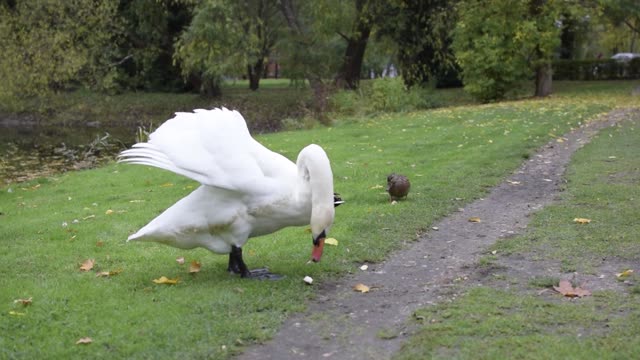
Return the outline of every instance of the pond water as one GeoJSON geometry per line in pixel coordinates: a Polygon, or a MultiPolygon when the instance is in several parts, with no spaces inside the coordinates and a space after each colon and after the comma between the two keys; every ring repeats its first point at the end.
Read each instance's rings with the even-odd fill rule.
{"type": "Polygon", "coordinates": [[[4,184],[27,181],[34,178],[67,171],[94,167],[113,159],[117,153],[135,142],[138,129],[135,124],[127,125],[116,125],[95,123],[83,124],[65,124],[50,126],[45,126],[30,118],[18,119],[17,118],[0,118],[0,187],[4,184]]]}

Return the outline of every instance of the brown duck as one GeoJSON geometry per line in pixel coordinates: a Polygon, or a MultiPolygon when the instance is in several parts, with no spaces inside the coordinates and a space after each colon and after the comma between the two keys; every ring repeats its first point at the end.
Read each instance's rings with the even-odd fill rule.
{"type": "Polygon", "coordinates": [[[407,197],[410,187],[410,183],[409,179],[405,176],[393,173],[387,176],[387,192],[389,193],[391,201],[398,200],[407,197]]]}

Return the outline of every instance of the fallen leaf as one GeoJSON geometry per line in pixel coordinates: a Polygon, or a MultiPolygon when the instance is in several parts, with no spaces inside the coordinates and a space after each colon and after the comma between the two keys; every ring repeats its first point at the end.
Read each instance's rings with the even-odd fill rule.
{"type": "Polygon", "coordinates": [[[325,240],[325,244],[336,246],[338,245],[338,241],[334,238],[326,238],[325,240]]]}
{"type": "Polygon", "coordinates": [[[169,187],[174,186],[174,184],[169,182],[167,183],[165,183],[159,186],[163,187],[169,187]]]}
{"type": "Polygon", "coordinates": [[[95,260],[93,259],[87,259],[81,264],[80,269],[82,271],[88,271],[92,269],[95,263],[95,260]]]}
{"type": "Polygon", "coordinates": [[[128,201],[131,203],[140,203],[145,202],[145,200],[137,199],[133,200],[128,201]]]}
{"type": "Polygon", "coordinates": [[[88,344],[92,343],[92,339],[89,337],[85,337],[76,341],[76,344],[88,344]]]}
{"type": "Polygon", "coordinates": [[[185,261],[184,257],[178,257],[177,259],[176,257],[176,262],[181,265],[182,265],[186,262],[185,261]]]}
{"type": "Polygon", "coordinates": [[[385,188],[381,185],[376,185],[369,188],[374,190],[376,189],[380,189],[385,188]]]}
{"type": "Polygon", "coordinates": [[[370,287],[361,283],[357,283],[353,288],[354,291],[357,291],[362,293],[366,293],[370,291],[370,287]]]}
{"type": "Polygon", "coordinates": [[[15,316],[25,316],[26,314],[27,313],[23,313],[14,311],[9,311],[9,314],[15,316]]]}
{"type": "Polygon", "coordinates": [[[113,212],[113,210],[109,209],[107,210],[106,210],[105,214],[108,215],[112,214],[113,212]]]}
{"type": "Polygon", "coordinates": [[[180,281],[179,280],[178,278],[174,279],[170,279],[165,276],[163,276],[161,277],[153,280],[154,283],[159,284],[175,285],[176,284],[180,281]]]}
{"type": "Polygon", "coordinates": [[[573,221],[579,224],[587,224],[591,222],[591,219],[583,218],[574,218],[574,220],[573,221]]]}
{"type": "Polygon", "coordinates": [[[634,270],[632,269],[628,269],[620,273],[615,273],[616,277],[621,278],[625,278],[633,274],[634,270]]]}
{"type": "Polygon", "coordinates": [[[120,269],[111,271],[106,271],[98,272],[96,275],[96,277],[108,277],[112,276],[117,275],[123,271],[120,269]]]}
{"type": "Polygon", "coordinates": [[[17,303],[21,304],[26,307],[32,304],[32,297],[31,297],[27,299],[18,299],[14,300],[14,303],[19,304],[17,303]]]}
{"type": "Polygon", "coordinates": [[[97,247],[102,247],[104,244],[104,242],[102,241],[97,241],[96,244],[97,247]]]}
{"type": "Polygon", "coordinates": [[[572,284],[567,280],[561,280],[558,286],[553,286],[554,290],[560,293],[566,297],[582,297],[591,295],[591,292],[585,289],[578,287],[574,288],[572,284]]]}
{"type": "Polygon", "coordinates": [[[196,273],[200,272],[201,266],[201,265],[199,262],[194,260],[194,261],[191,262],[189,269],[189,273],[196,273]]]}
{"type": "Polygon", "coordinates": [[[468,219],[469,222],[480,223],[481,221],[482,220],[478,217],[472,217],[468,219]]]}

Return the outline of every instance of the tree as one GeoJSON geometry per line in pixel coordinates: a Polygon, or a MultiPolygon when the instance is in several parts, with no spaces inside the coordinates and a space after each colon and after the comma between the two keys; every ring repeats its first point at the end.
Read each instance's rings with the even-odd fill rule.
{"type": "Polygon", "coordinates": [[[457,71],[451,47],[451,30],[456,22],[455,5],[458,1],[442,0],[398,0],[390,3],[384,17],[389,19],[381,25],[380,35],[391,38],[397,44],[398,52],[398,63],[405,85],[410,86],[425,84],[434,78],[444,80],[444,78],[452,75],[456,77],[457,71]]]}
{"type": "Polygon", "coordinates": [[[121,87],[133,89],[175,91],[185,89],[179,65],[173,62],[174,44],[175,39],[191,21],[193,4],[184,1],[166,0],[121,0],[118,9],[118,15],[124,24],[122,39],[118,47],[119,56],[118,67],[120,71],[118,79],[121,87]]]}
{"type": "Polygon", "coordinates": [[[356,89],[359,84],[365,52],[371,32],[376,20],[381,5],[379,1],[371,0],[355,0],[355,13],[353,17],[352,28],[349,33],[344,33],[338,30],[338,34],[346,41],[346,48],[341,67],[335,78],[336,87],[348,89],[356,89]]]}
{"type": "Polygon", "coordinates": [[[175,59],[181,63],[185,78],[192,76],[200,78],[202,91],[210,95],[219,95],[221,91],[220,85],[223,76],[247,73],[252,91],[258,89],[259,81],[263,74],[264,61],[269,56],[276,41],[279,18],[275,0],[247,0],[243,1],[225,0],[206,0],[196,6],[193,19],[186,31],[182,33],[176,44],[175,59]]]}
{"type": "Polygon", "coordinates": [[[6,2],[0,5],[0,44],[3,54],[0,58],[0,76],[3,80],[3,85],[0,89],[0,99],[16,104],[25,99],[37,96],[44,96],[73,84],[81,84],[100,89],[114,88],[115,69],[114,60],[115,50],[122,24],[116,19],[117,4],[111,1],[57,0],[33,1],[6,2]]]}
{"type": "Polygon", "coordinates": [[[460,3],[459,20],[455,29],[453,47],[461,69],[466,90],[483,102],[501,99],[518,82],[530,78],[532,74],[536,73],[536,96],[546,96],[551,92],[550,62],[559,43],[560,27],[555,23],[559,16],[558,8],[550,1],[540,0],[521,1],[499,0],[482,1],[478,0],[467,0],[460,3]]]}

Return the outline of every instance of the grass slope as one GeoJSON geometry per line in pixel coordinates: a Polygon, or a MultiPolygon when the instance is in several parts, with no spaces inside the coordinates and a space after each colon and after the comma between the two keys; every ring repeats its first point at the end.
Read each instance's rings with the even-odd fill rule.
{"type": "Polygon", "coordinates": [[[306,286],[301,279],[308,274],[319,283],[354,270],[363,261],[380,261],[392,250],[411,240],[434,220],[480,196],[518,166],[536,148],[575,125],[609,109],[616,100],[599,93],[600,102],[568,98],[474,106],[380,116],[307,131],[281,133],[258,137],[263,144],[293,159],[304,145],[314,142],[324,146],[332,160],[336,189],[348,203],[338,208],[336,223],[330,235],[340,240],[337,247],[326,246],[322,263],[308,265],[312,240],[304,228],[292,228],[250,241],[244,251],[249,267],[266,267],[287,277],[277,282],[243,280],[225,273],[227,257],[213,255],[203,250],[184,251],[152,243],[125,243],[126,237],[197,186],[194,182],[157,169],[114,164],[95,170],[70,173],[3,188],[0,192],[0,240],[5,250],[0,255],[0,358],[58,358],[81,357],[106,358],[226,358],[245,344],[267,340],[289,313],[303,309],[305,301],[314,295],[314,286],[306,286]],[[394,171],[406,174],[412,179],[412,191],[408,200],[391,206],[383,189],[387,173],[394,171]],[[179,255],[202,263],[202,271],[194,275],[188,274],[188,266],[175,262],[179,255]],[[151,281],[162,276],[181,279],[177,285],[158,285],[151,281]],[[97,261],[93,271],[79,272],[79,264],[87,258],[97,261]],[[32,306],[15,305],[14,299],[33,297],[32,306]],[[96,277],[96,271],[121,271],[108,278],[96,277]],[[74,345],[79,338],[92,337],[91,345],[74,345]]]}
{"type": "MultiPolygon", "coordinates": [[[[397,359],[433,358],[439,359],[633,359],[640,355],[640,278],[637,274],[626,279],[637,285],[625,286],[622,292],[607,290],[595,291],[593,296],[571,301],[558,295],[549,297],[527,295],[513,291],[498,290],[485,286],[470,290],[466,295],[450,304],[443,304],[418,311],[415,315],[426,325],[403,349],[397,359]]],[[[576,153],[567,172],[567,186],[560,202],[548,207],[536,214],[527,234],[516,238],[501,241],[492,248],[501,256],[516,255],[534,257],[541,265],[548,261],[562,263],[569,279],[572,272],[602,274],[597,270],[599,265],[613,261],[619,266],[618,273],[630,268],[637,270],[640,263],[639,227],[637,217],[640,212],[640,159],[640,130],[634,124],[626,123],[617,127],[603,131],[588,145],[576,153]],[[577,217],[592,219],[592,223],[577,226],[572,220],[577,217]]],[[[539,289],[558,281],[550,279],[551,283],[537,283],[533,278],[530,286],[539,289]]],[[[612,282],[620,281],[612,274],[608,274],[607,279],[612,282]]]]}

